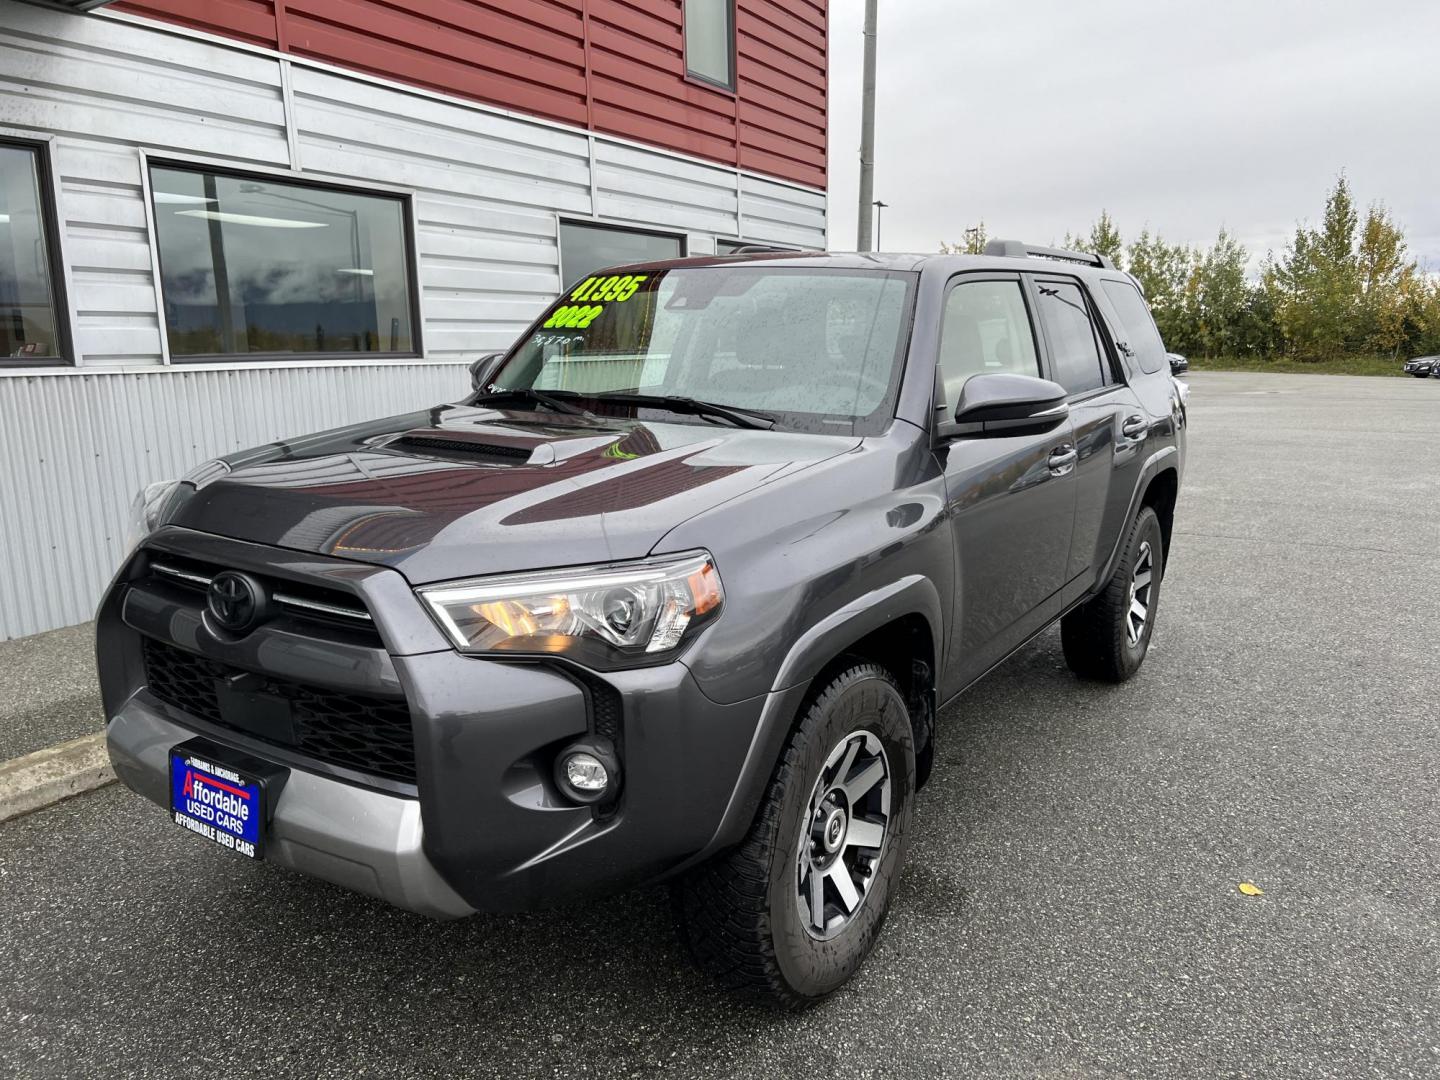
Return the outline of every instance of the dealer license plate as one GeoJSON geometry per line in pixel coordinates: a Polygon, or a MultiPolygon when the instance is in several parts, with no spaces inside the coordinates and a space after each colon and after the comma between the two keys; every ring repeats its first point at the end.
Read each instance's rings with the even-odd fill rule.
{"type": "Polygon", "coordinates": [[[171,812],[176,825],[248,858],[262,858],[269,810],[268,800],[276,773],[285,771],[272,769],[270,776],[256,775],[221,757],[224,748],[197,739],[173,748],[170,753],[171,812]]]}

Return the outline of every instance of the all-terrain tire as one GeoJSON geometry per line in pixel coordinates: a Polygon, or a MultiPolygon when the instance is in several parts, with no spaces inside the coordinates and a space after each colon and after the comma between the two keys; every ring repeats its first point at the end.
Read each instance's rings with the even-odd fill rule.
{"type": "Polygon", "coordinates": [[[1149,507],[1142,507],[1129,528],[1119,560],[1103,591],[1061,619],[1063,655],[1072,671],[1082,678],[1118,683],[1130,679],[1142,665],[1153,633],[1159,603],[1164,563],[1163,534],[1157,514],[1149,507]],[[1132,607],[1137,598],[1132,586],[1136,579],[1137,562],[1148,560],[1150,576],[1144,594],[1145,619],[1138,633],[1131,637],[1130,628],[1133,624],[1132,607]]]}
{"type": "Polygon", "coordinates": [[[756,996],[777,1007],[794,1010],[814,1005],[845,983],[865,961],[883,926],[892,890],[903,864],[915,785],[915,759],[912,730],[905,702],[892,676],[877,664],[858,662],[829,681],[811,700],[782,754],[747,837],[740,845],[701,866],[673,886],[672,894],[682,936],[698,966],[725,987],[756,996]],[[822,940],[809,931],[799,898],[801,846],[810,843],[811,801],[832,752],[862,731],[875,735],[884,749],[890,785],[890,807],[884,841],[860,901],[835,935],[822,940]]]}

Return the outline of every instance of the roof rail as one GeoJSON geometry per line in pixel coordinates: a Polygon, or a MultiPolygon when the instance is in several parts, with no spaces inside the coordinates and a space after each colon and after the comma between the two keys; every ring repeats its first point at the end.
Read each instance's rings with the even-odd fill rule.
{"type": "Polygon", "coordinates": [[[744,254],[775,253],[798,254],[811,249],[780,247],[768,244],[756,243],[749,243],[737,246],[724,254],[744,254]]]}
{"type": "Polygon", "coordinates": [[[1113,261],[1108,257],[1091,253],[1073,251],[1026,244],[1020,241],[1006,240],[990,240],[984,250],[984,255],[996,257],[1025,258],[1043,258],[1111,270],[1115,269],[1113,261]]]}

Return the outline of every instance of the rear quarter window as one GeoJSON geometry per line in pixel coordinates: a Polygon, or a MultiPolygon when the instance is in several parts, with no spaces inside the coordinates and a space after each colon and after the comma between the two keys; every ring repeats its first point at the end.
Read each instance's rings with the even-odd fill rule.
{"type": "Polygon", "coordinates": [[[1122,341],[1133,351],[1136,362],[1144,372],[1152,374],[1166,369],[1168,364],[1165,347],[1146,303],[1137,287],[1132,282],[1106,279],[1102,283],[1103,288],[1121,322],[1122,341]]]}

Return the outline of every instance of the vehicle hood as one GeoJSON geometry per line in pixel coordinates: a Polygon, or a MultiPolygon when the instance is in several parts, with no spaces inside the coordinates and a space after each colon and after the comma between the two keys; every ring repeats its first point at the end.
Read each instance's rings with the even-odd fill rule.
{"type": "Polygon", "coordinates": [[[810,466],[859,445],[858,438],[729,428],[702,423],[659,423],[627,417],[590,417],[451,405],[294,440],[282,441],[212,462],[191,474],[168,524],[270,545],[396,567],[415,585],[485,574],[644,557],[676,525],[760,485],[791,480],[810,466]]]}

